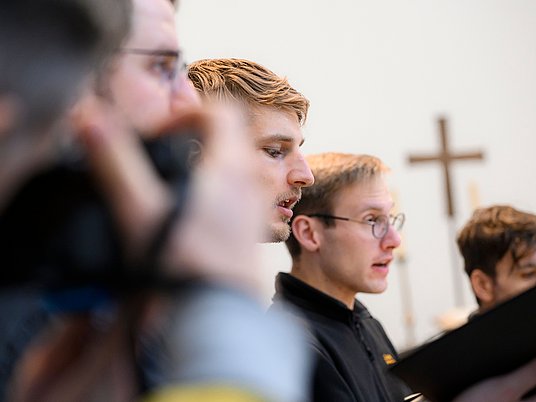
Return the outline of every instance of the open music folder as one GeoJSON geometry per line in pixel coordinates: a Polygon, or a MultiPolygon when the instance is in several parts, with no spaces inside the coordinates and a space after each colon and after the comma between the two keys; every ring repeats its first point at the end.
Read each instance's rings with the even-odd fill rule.
{"type": "MultiPolygon", "coordinates": [[[[403,354],[398,362],[390,368],[391,372],[403,380],[416,392],[421,392],[430,400],[439,402],[451,400],[463,390],[481,380],[491,377],[507,373],[536,357],[536,286],[486,312],[476,316],[464,325],[442,336],[403,354]]],[[[535,388],[526,395],[536,395],[535,388]]]]}

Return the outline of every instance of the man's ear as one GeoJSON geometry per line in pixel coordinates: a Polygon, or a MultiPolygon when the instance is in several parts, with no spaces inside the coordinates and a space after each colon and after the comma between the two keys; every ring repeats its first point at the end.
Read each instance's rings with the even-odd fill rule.
{"type": "Polygon", "coordinates": [[[473,291],[475,295],[481,302],[481,304],[486,305],[493,303],[494,299],[494,282],[493,278],[480,269],[477,268],[472,271],[470,276],[470,280],[473,291]]]}
{"type": "Polygon", "coordinates": [[[301,248],[311,252],[317,250],[320,245],[320,238],[319,234],[317,230],[317,222],[314,222],[310,217],[303,215],[298,215],[293,219],[292,224],[292,231],[293,235],[300,244],[301,248]]]}

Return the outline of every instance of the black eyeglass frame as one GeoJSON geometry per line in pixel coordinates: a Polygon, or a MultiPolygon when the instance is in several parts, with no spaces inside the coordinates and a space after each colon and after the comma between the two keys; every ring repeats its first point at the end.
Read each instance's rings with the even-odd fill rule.
{"type": "Polygon", "coordinates": [[[121,48],[120,51],[126,53],[146,55],[163,56],[175,57],[178,59],[182,59],[182,50],[155,49],[133,48],[121,48]]]}
{"type": "Polygon", "coordinates": [[[373,237],[380,240],[384,238],[388,232],[389,225],[393,226],[397,232],[401,230],[405,221],[405,213],[399,213],[395,215],[379,215],[372,221],[363,221],[351,218],[338,216],[322,213],[313,213],[311,214],[306,214],[306,216],[319,218],[326,219],[332,219],[352,222],[370,225],[373,237]],[[383,226],[386,229],[383,229],[383,233],[377,233],[375,228],[380,227],[378,220],[383,219],[387,224],[383,226]]]}

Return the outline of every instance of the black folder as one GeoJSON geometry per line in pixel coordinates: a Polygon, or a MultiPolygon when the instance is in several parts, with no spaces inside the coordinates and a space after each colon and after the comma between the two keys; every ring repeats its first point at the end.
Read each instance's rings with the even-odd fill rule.
{"type": "MultiPolygon", "coordinates": [[[[451,400],[463,390],[481,380],[509,372],[536,357],[536,286],[482,314],[476,316],[464,325],[428,343],[402,354],[398,362],[390,368],[391,372],[404,381],[416,392],[421,392],[430,400],[439,402],[451,400]]],[[[536,387],[526,395],[536,395],[536,387]]]]}

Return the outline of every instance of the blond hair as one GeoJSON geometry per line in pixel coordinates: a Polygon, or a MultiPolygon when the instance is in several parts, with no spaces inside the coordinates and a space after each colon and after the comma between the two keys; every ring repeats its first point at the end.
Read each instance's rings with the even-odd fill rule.
{"type": "Polygon", "coordinates": [[[305,122],[309,106],[309,101],[291,86],[286,78],[278,76],[273,72],[257,63],[248,60],[232,58],[228,59],[207,59],[196,61],[188,66],[188,76],[197,90],[204,96],[219,99],[234,99],[253,107],[258,106],[267,106],[293,113],[296,115],[301,125],[305,122]]]}

